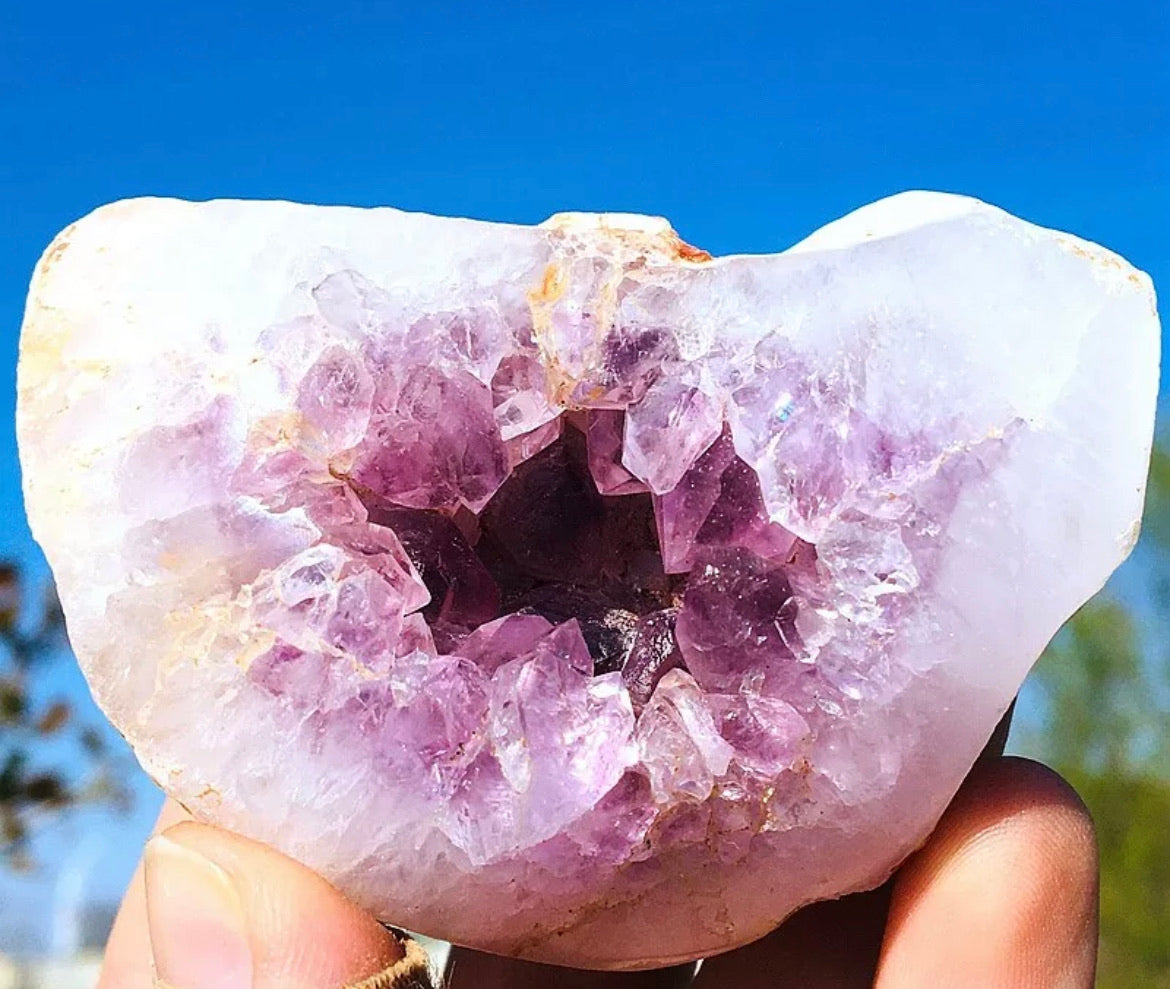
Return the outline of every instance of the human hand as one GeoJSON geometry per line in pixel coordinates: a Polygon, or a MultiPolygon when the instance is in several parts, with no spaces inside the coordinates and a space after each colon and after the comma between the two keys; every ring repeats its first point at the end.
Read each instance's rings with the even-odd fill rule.
{"type": "MultiPolygon", "coordinates": [[[[450,989],[662,989],[692,985],[693,989],[826,989],[971,987],[975,989],[1076,989],[1093,986],[1097,938],[1097,858],[1091,818],[1074,791],[1050,769],[1029,760],[986,754],[975,767],[928,842],[879,890],[807,907],[763,940],[704,962],[696,977],[691,966],[639,973],[580,972],[499,958],[454,948],[446,982],[450,989]]],[[[271,849],[227,832],[188,821],[178,807],[168,803],[125,899],[109,943],[100,989],[153,989],[152,965],[162,985],[179,989],[338,989],[363,983],[365,989],[418,985],[409,981],[361,982],[384,970],[409,968],[400,942],[321,878],[271,849]]]]}

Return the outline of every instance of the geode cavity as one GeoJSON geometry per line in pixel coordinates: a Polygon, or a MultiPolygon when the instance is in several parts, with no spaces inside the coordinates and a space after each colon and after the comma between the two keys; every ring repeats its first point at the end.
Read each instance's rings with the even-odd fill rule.
{"type": "Polygon", "coordinates": [[[640,967],[719,952],[765,933],[801,903],[875,885],[928,833],[1048,638],[1130,550],[1140,514],[1156,393],[1158,330],[1150,281],[1109,251],[961,197],[911,192],[861,209],[779,256],[714,259],[682,243],[663,220],[617,215],[563,215],[531,228],[399,213],[276,203],[129,201],[105,207],[59,235],[36,269],[21,342],[19,431],[30,519],[55,571],[75,648],[98,699],[155,779],[197,815],[266,841],[306,862],[387,921],[469,945],[577,966],[640,967]]]}

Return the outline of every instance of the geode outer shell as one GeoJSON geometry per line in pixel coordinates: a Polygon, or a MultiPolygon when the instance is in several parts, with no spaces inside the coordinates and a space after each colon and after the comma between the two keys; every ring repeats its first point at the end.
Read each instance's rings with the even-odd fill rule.
{"type": "Polygon", "coordinates": [[[713,258],[682,243],[663,220],[620,215],[560,215],[537,227],[273,202],[138,200],[110,204],[60,234],[35,271],[21,342],[18,427],[30,520],[55,572],[75,649],[97,698],[154,778],[198,816],[268,842],[312,866],[386,921],[480,948],[583,967],[637,968],[708,955],[760,937],[801,904],[877,885],[927,835],[1050,636],[1128,554],[1138,532],[1157,386],[1158,326],[1150,280],[1111,252],[963,197],[909,192],[858,210],[780,255],[713,258]]]}

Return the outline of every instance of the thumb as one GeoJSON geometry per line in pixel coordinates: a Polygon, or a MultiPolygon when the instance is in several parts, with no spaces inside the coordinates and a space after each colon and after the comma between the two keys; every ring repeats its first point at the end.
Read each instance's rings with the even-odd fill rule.
{"type": "Polygon", "coordinates": [[[414,957],[404,958],[404,945],[317,874],[259,843],[204,825],[186,822],[171,828],[148,843],[144,858],[147,916],[156,977],[161,987],[176,989],[337,989],[367,982],[368,988],[423,984],[373,977],[390,969],[419,968],[421,949],[410,942],[407,949],[414,957]]]}

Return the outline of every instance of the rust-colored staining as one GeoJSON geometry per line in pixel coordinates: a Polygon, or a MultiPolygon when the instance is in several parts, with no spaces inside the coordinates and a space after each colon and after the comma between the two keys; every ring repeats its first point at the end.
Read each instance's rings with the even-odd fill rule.
{"type": "Polygon", "coordinates": [[[535,308],[554,305],[564,292],[567,284],[564,273],[554,261],[546,266],[540,285],[528,292],[529,304],[535,308]]]}
{"type": "Polygon", "coordinates": [[[602,226],[609,237],[625,246],[633,256],[625,261],[628,267],[644,267],[648,259],[661,259],[663,255],[670,260],[692,263],[704,263],[713,260],[709,252],[684,242],[674,230],[667,226],[663,230],[652,232],[644,230],[602,226]]]}
{"type": "Polygon", "coordinates": [[[600,385],[594,385],[587,393],[582,404],[586,408],[590,407],[595,403],[602,399],[605,394],[605,388],[600,385]]]}
{"type": "Polygon", "coordinates": [[[543,350],[548,332],[550,320],[550,311],[567,289],[567,274],[553,261],[547,265],[539,285],[529,290],[527,296],[534,334],[537,343],[543,350]]]}
{"type": "Polygon", "coordinates": [[[68,226],[58,234],[43,256],[40,264],[42,277],[47,274],[57,263],[70,245],[72,236],[78,224],[74,223],[68,226]]]}
{"type": "Polygon", "coordinates": [[[551,314],[554,306],[564,294],[568,285],[567,273],[555,262],[551,262],[546,267],[539,285],[528,291],[527,296],[534,339],[543,356],[553,398],[558,401],[572,390],[573,384],[565,370],[561,367],[551,341],[551,314]]]}
{"type": "Polygon", "coordinates": [[[605,388],[595,383],[582,396],[580,372],[562,364],[552,329],[552,314],[569,289],[569,268],[566,263],[591,246],[608,265],[609,274],[592,287],[590,321],[595,345],[599,345],[611,327],[619,305],[619,284],[631,272],[645,273],[650,278],[672,262],[696,264],[712,260],[712,254],[683,242],[664,220],[657,220],[649,227],[629,223],[630,218],[616,215],[557,214],[545,222],[553,232],[561,256],[546,265],[538,283],[526,292],[534,339],[541,353],[547,376],[547,389],[549,400],[567,408],[586,406],[604,396],[605,388]],[[574,243],[574,237],[582,237],[582,243],[574,243]]]}
{"type": "Polygon", "coordinates": [[[1057,240],[1058,244],[1068,252],[1093,264],[1102,269],[1115,272],[1125,273],[1127,280],[1139,286],[1141,281],[1137,274],[1123,259],[1113,252],[1094,244],[1088,244],[1075,238],[1067,236],[1060,236],[1057,240]]]}
{"type": "Polygon", "coordinates": [[[683,241],[676,236],[673,246],[675,256],[680,260],[693,263],[702,263],[712,261],[712,255],[707,251],[693,246],[683,241]]]}

